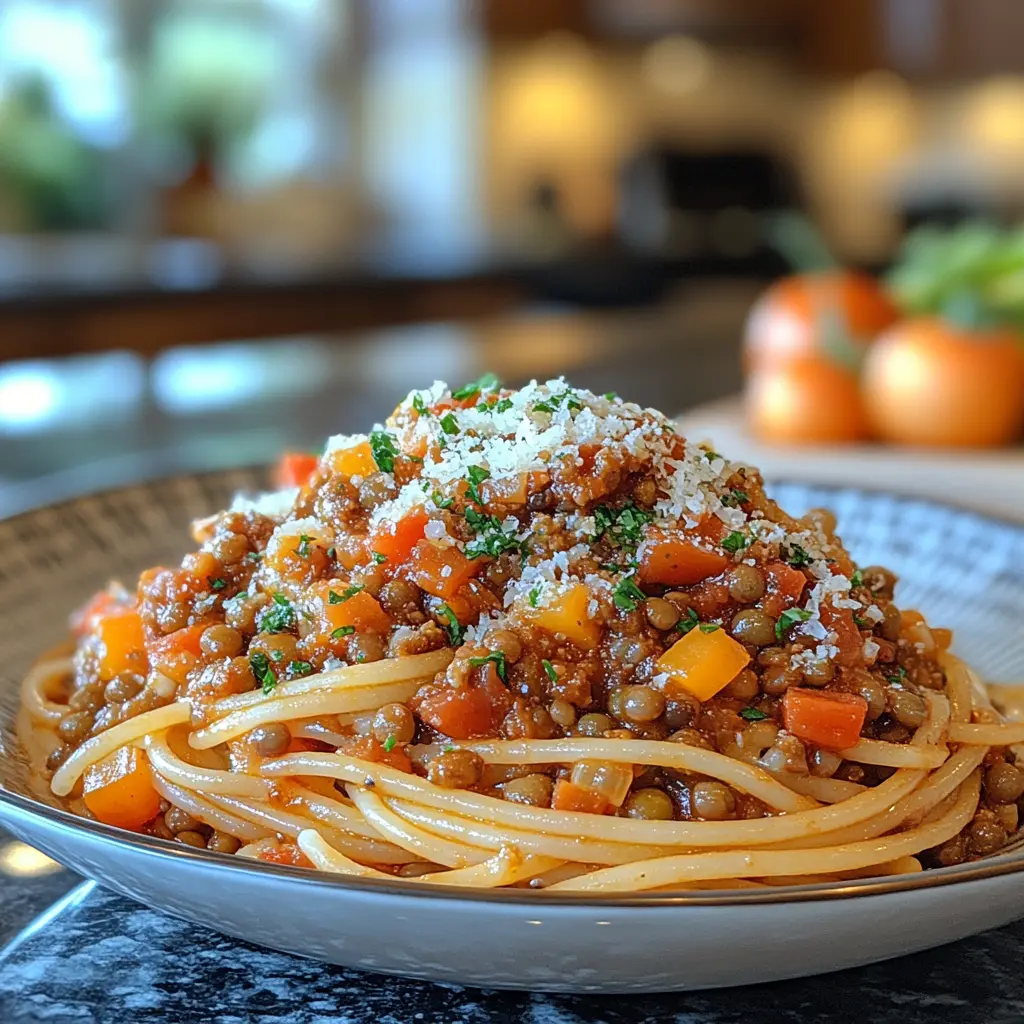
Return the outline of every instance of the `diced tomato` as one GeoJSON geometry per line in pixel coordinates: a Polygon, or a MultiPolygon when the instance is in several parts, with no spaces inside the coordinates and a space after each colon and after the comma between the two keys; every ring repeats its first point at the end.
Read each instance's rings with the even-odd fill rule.
{"type": "Polygon", "coordinates": [[[274,482],[277,488],[301,487],[308,483],[319,463],[319,456],[307,453],[295,452],[286,452],[280,458],[274,470],[274,482]]]}
{"type": "Polygon", "coordinates": [[[721,627],[708,633],[696,626],[683,636],[657,660],[657,669],[669,677],[665,685],[666,694],[679,696],[679,690],[700,700],[707,701],[733,680],[750,661],[750,654],[721,627]]]}
{"type": "Polygon", "coordinates": [[[445,599],[452,597],[458,590],[483,569],[485,563],[480,559],[468,559],[456,546],[444,547],[428,541],[420,541],[413,550],[411,560],[410,579],[430,594],[445,599]]]}
{"type": "Polygon", "coordinates": [[[840,666],[849,667],[863,663],[863,641],[850,609],[838,608],[829,604],[823,604],[820,611],[820,619],[825,628],[835,633],[837,638],[835,644],[839,651],[836,660],[840,666]]]}
{"type": "Polygon", "coordinates": [[[389,570],[393,570],[407,561],[414,547],[424,536],[424,530],[429,519],[425,510],[421,507],[413,510],[396,523],[383,523],[370,537],[369,546],[374,553],[385,557],[384,567],[389,570]]]}
{"type": "Polygon", "coordinates": [[[404,749],[396,745],[389,750],[374,737],[356,737],[344,743],[343,752],[360,759],[388,765],[400,771],[412,772],[412,763],[404,749]]]}
{"type": "Polygon", "coordinates": [[[132,746],[124,746],[86,770],[83,781],[83,798],[86,806],[96,819],[107,824],[138,832],[160,812],[160,797],[153,786],[152,771],[144,751],[132,746]]]}
{"type": "Polygon", "coordinates": [[[71,628],[76,637],[80,637],[93,630],[99,621],[106,615],[126,607],[108,590],[104,590],[97,593],[71,615],[71,628]]]}
{"type": "Polygon", "coordinates": [[[600,794],[590,789],[577,785],[570,780],[564,778],[557,781],[553,792],[552,807],[559,810],[599,814],[604,814],[611,808],[611,804],[600,794]]]}
{"type": "Polygon", "coordinates": [[[375,632],[381,634],[387,633],[391,626],[391,620],[376,599],[364,589],[351,593],[352,588],[341,580],[320,581],[311,588],[320,607],[323,632],[328,634],[345,627],[352,627],[355,632],[375,632]]]}
{"type": "Polygon", "coordinates": [[[836,750],[843,750],[852,747],[859,741],[867,711],[867,702],[860,694],[795,687],[791,687],[786,690],[783,700],[783,717],[785,728],[799,738],[818,746],[836,750]]]}
{"type": "Polygon", "coordinates": [[[201,655],[200,639],[208,624],[200,623],[179,630],[151,642],[149,646],[149,657],[151,666],[180,684],[185,682],[187,674],[196,664],[201,655]]]}
{"type": "Polygon", "coordinates": [[[97,627],[100,660],[99,671],[101,680],[108,681],[123,672],[131,672],[145,676],[148,666],[142,619],[136,610],[125,610],[110,613],[101,618],[97,627]]]}
{"type": "Polygon", "coordinates": [[[642,583],[676,586],[689,586],[719,574],[730,564],[730,559],[721,552],[710,551],[681,536],[674,536],[652,530],[643,546],[638,576],[642,583]]]}
{"type": "Polygon", "coordinates": [[[267,863],[306,868],[312,869],[314,866],[297,845],[292,843],[281,843],[276,847],[262,852],[257,855],[257,859],[267,863]]]}
{"type": "Polygon", "coordinates": [[[469,687],[429,686],[421,690],[415,701],[420,717],[439,732],[455,739],[487,738],[497,736],[500,725],[513,703],[512,696],[500,680],[493,666],[489,663],[483,679],[478,685],[469,687]]]}
{"type": "Polygon", "coordinates": [[[807,583],[807,579],[801,571],[781,561],[776,561],[765,566],[763,571],[767,579],[766,593],[762,601],[762,607],[766,614],[776,618],[786,609],[797,604],[807,583]]]}

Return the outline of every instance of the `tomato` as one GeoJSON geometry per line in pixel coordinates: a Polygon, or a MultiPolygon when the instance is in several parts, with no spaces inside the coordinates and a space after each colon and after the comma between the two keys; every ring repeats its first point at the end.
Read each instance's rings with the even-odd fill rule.
{"type": "Polygon", "coordinates": [[[841,366],[819,359],[803,359],[755,372],[748,378],[746,392],[746,413],[751,432],[761,440],[775,444],[829,444],[857,442],[868,435],[868,422],[856,377],[841,366]]]}
{"type": "Polygon", "coordinates": [[[290,843],[281,843],[276,847],[262,852],[257,855],[257,859],[266,863],[307,868],[314,868],[313,864],[302,852],[296,844],[290,843]]]}
{"type": "Polygon", "coordinates": [[[748,317],[744,340],[744,364],[752,372],[779,368],[795,361],[824,358],[854,368],[878,334],[898,319],[898,311],[877,282],[868,275],[842,270],[785,277],[769,287],[755,303],[748,317]]]}
{"type": "Polygon", "coordinates": [[[488,664],[481,683],[471,687],[428,686],[416,697],[417,711],[422,719],[442,734],[457,739],[485,738],[497,736],[500,725],[513,703],[512,695],[501,682],[493,666],[488,664]]]}
{"type": "Polygon", "coordinates": [[[148,759],[142,750],[131,745],[122,747],[86,770],[83,781],[83,797],[86,807],[100,822],[137,832],[160,813],[160,797],[153,785],[152,773],[148,759]]]}
{"type": "Polygon", "coordinates": [[[843,750],[853,747],[859,741],[867,711],[867,701],[858,694],[791,687],[786,690],[783,700],[783,716],[785,728],[794,735],[815,745],[836,750],[843,750]]]}
{"type": "Polygon", "coordinates": [[[901,444],[952,447],[984,447],[1008,444],[1019,437],[1024,423],[1024,350],[1020,336],[1010,329],[966,330],[936,318],[920,317],[897,324],[881,338],[865,362],[863,383],[866,406],[874,429],[881,438],[901,444]]]}
{"type": "Polygon", "coordinates": [[[294,452],[286,452],[280,458],[275,468],[273,476],[275,485],[279,488],[302,487],[308,482],[318,466],[319,456],[313,454],[294,452]]]}

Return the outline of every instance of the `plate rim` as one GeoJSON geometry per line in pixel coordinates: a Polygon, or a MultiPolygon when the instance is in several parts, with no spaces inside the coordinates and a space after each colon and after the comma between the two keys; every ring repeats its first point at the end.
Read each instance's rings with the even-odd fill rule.
{"type": "MultiPolygon", "coordinates": [[[[925,890],[950,885],[984,880],[1024,872],[1024,848],[949,867],[927,869],[914,874],[778,887],[764,890],[705,890],[677,893],[592,894],[584,893],[546,893],[517,888],[479,889],[348,876],[260,862],[188,847],[151,836],[121,830],[8,790],[0,783],[0,804],[12,809],[15,816],[23,815],[94,837],[106,845],[132,847],[156,857],[192,861],[218,871],[237,870],[299,882],[307,886],[325,886],[351,892],[392,897],[542,907],[654,909],[663,907],[769,905],[859,898],[925,890]]],[[[84,501],[114,498],[129,491],[189,480],[224,477],[234,473],[267,473],[270,465],[255,464],[164,475],[79,494],[0,519],[0,525],[27,520],[36,515],[61,511],[84,501]]],[[[1012,528],[1024,535],[1024,523],[954,503],[889,489],[821,483],[783,476],[767,480],[768,485],[801,487],[834,494],[885,496],[1012,528]]]]}

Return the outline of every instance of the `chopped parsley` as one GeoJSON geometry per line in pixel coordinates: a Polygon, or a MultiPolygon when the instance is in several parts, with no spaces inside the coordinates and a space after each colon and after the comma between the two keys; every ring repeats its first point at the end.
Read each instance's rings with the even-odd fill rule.
{"type": "Polygon", "coordinates": [[[448,604],[442,604],[438,610],[438,616],[444,615],[446,621],[445,628],[450,644],[455,647],[461,646],[464,636],[464,629],[458,620],[455,614],[448,604]]]}
{"type": "Polygon", "coordinates": [[[702,623],[698,626],[701,632],[707,634],[713,633],[722,627],[716,623],[702,623]]]}
{"type": "Polygon", "coordinates": [[[630,576],[619,581],[613,590],[613,601],[617,608],[628,612],[636,609],[639,603],[646,600],[646,596],[630,576]]]}
{"type": "Polygon", "coordinates": [[[766,713],[755,707],[745,707],[738,712],[740,717],[748,721],[752,722],[765,720],[769,717],[766,713]]]}
{"type": "Polygon", "coordinates": [[[653,514],[637,507],[632,502],[628,502],[618,510],[607,505],[600,505],[595,508],[593,514],[596,527],[595,540],[605,536],[616,546],[635,548],[642,540],[644,526],[652,520],[653,514]]]}
{"type": "Polygon", "coordinates": [[[699,625],[699,617],[695,609],[689,608],[684,616],[679,620],[675,627],[681,634],[686,634],[699,625]]]}
{"type": "Polygon", "coordinates": [[[612,401],[618,398],[617,392],[612,391],[604,393],[603,397],[608,401],[612,401]]]}
{"type": "Polygon", "coordinates": [[[439,420],[442,430],[447,434],[452,435],[458,434],[459,429],[457,422],[453,413],[449,412],[439,420]]]}
{"type": "Polygon", "coordinates": [[[514,403],[511,398],[503,398],[493,408],[496,413],[503,413],[511,409],[514,403]]]}
{"type": "Polygon", "coordinates": [[[313,539],[309,536],[301,533],[300,538],[300,542],[296,549],[296,554],[302,558],[308,558],[310,554],[310,544],[313,539]]]}
{"type": "Polygon", "coordinates": [[[334,559],[336,555],[336,548],[333,544],[327,549],[326,553],[329,559],[334,559]]]}
{"type": "Polygon", "coordinates": [[[706,449],[703,453],[706,460],[712,462],[717,459],[720,459],[724,461],[724,456],[712,449],[706,449]]]}
{"type": "Polygon", "coordinates": [[[886,680],[894,684],[901,684],[907,675],[906,669],[902,666],[898,666],[894,673],[885,675],[886,680]]]}
{"type": "Polygon", "coordinates": [[[469,482],[469,486],[467,492],[470,498],[479,505],[484,505],[479,489],[479,485],[490,478],[491,474],[486,468],[473,465],[468,468],[467,475],[469,482]]]}
{"type": "Polygon", "coordinates": [[[226,581],[222,578],[218,577],[216,578],[208,578],[208,581],[211,591],[220,591],[226,587],[226,581]]]}
{"type": "Polygon", "coordinates": [[[447,509],[451,507],[454,502],[454,498],[450,497],[445,498],[439,492],[435,491],[432,495],[432,500],[437,507],[441,509],[447,509]]]}
{"type": "Polygon", "coordinates": [[[378,551],[374,550],[371,555],[373,563],[378,564],[382,564],[387,561],[387,556],[378,551]]]}
{"type": "Polygon", "coordinates": [[[296,616],[294,608],[288,598],[280,593],[273,593],[273,604],[263,611],[260,620],[260,628],[262,632],[273,633],[281,633],[286,632],[294,628],[296,624],[296,616]]]}
{"type": "Polygon", "coordinates": [[[538,603],[541,590],[539,584],[531,589],[528,594],[528,600],[531,607],[534,608],[538,607],[538,603]]]}
{"type": "Polygon", "coordinates": [[[426,405],[421,394],[416,393],[413,398],[412,403],[413,408],[419,415],[423,416],[430,415],[431,411],[426,405]]]}
{"type": "Polygon", "coordinates": [[[257,551],[258,552],[250,552],[245,555],[245,560],[253,563],[257,563],[262,560],[263,554],[257,551]]]}
{"type": "Polygon", "coordinates": [[[344,625],[336,628],[330,634],[333,639],[339,639],[351,635],[355,633],[355,625],[344,625]]]}
{"type": "Polygon", "coordinates": [[[721,547],[730,553],[734,553],[746,547],[748,543],[747,537],[740,531],[733,531],[721,541],[721,547]]]}
{"type": "Polygon", "coordinates": [[[288,673],[293,676],[303,676],[311,674],[313,670],[312,664],[308,661],[292,660],[287,666],[288,673]]]}
{"type": "Polygon", "coordinates": [[[384,751],[390,753],[396,745],[397,741],[394,734],[389,734],[383,745],[384,751]]]}
{"type": "Polygon", "coordinates": [[[489,556],[495,558],[506,551],[519,551],[522,547],[514,534],[506,533],[501,522],[496,516],[483,514],[469,506],[465,513],[466,522],[478,533],[476,539],[468,543],[465,548],[465,554],[470,558],[489,556]]]}
{"type": "Polygon", "coordinates": [[[556,682],[558,678],[557,672],[549,659],[542,659],[542,666],[546,675],[551,682],[556,682]]]}
{"type": "Polygon", "coordinates": [[[863,585],[863,574],[860,569],[856,569],[850,576],[851,587],[859,587],[863,585]]]}
{"type": "Polygon", "coordinates": [[[334,605],[343,603],[365,589],[364,585],[358,584],[353,584],[340,593],[340,594],[332,590],[328,590],[328,604],[334,605]]]}
{"type": "Polygon", "coordinates": [[[795,568],[802,568],[810,564],[811,557],[804,547],[798,544],[790,544],[788,549],[789,553],[788,561],[791,566],[795,568]]]}
{"type": "Polygon", "coordinates": [[[734,489],[720,499],[722,504],[727,507],[737,507],[749,501],[749,495],[744,490],[734,489]]]}
{"type": "Polygon", "coordinates": [[[865,628],[870,629],[873,624],[863,617],[857,615],[853,615],[853,620],[856,626],[863,629],[865,628]]]}
{"type": "Polygon", "coordinates": [[[266,655],[261,650],[251,654],[249,658],[249,664],[257,683],[261,686],[264,694],[269,694],[277,684],[278,680],[266,655]]]}
{"type": "Polygon", "coordinates": [[[571,388],[556,395],[550,395],[547,399],[535,403],[533,407],[534,411],[545,412],[553,414],[564,402],[569,410],[582,410],[584,406],[571,388]]]}
{"type": "Polygon", "coordinates": [[[785,633],[797,623],[806,621],[810,619],[812,614],[809,610],[797,608],[784,610],[775,623],[775,634],[778,640],[783,640],[785,633]]]}
{"type": "Polygon", "coordinates": [[[452,398],[458,400],[465,399],[470,397],[479,392],[486,391],[494,391],[500,386],[500,382],[497,376],[492,372],[487,372],[477,380],[469,383],[452,392],[452,398]]]}
{"type": "Polygon", "coordinates": [[[398,451],[392,437],[384,431],[372,431],[369,441],[373,458],[380,471],[387,473],[393,472],[395,459],[398,455],[398,451]]]}
{"type": "Polygon", "coordinates": [[[479,667],[491,662],[495,663],[496,670],[498,675],[502,681],[507,681],[506,662],[504,651],[493,651],[485,656],[470,658],[468,663],[472,667],[479,667]]]}
{"type": "Polygon", "coordinates": [[[276,648],[271,650],[270,655],[272,661],[277,662],[281,662],[284,658],[284,652],[280,649],[276,648]]]}

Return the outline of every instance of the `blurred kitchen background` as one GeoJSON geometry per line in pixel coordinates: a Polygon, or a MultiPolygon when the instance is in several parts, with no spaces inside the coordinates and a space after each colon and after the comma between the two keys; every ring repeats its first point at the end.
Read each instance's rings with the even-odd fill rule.
{"type": "Polygon", "coordinates": [[[360,429],[383,417],[404,391],[439,378],[462,381],[491,368],[510,383],[565,373],[576,383],[677,411],[739,390],[741,326],[754,296],[787,267],[769,229],[781,211],[803,210],[842,263],[875,271],[887,266],[909,226],[979,217],[1014,224],[1024,203],[1024,3],[996,0],[488,0],[0,0],[0,516],[80,491],[183,470],[269,461],[284,447],[314,448],[327,433],[360,429]]]}

